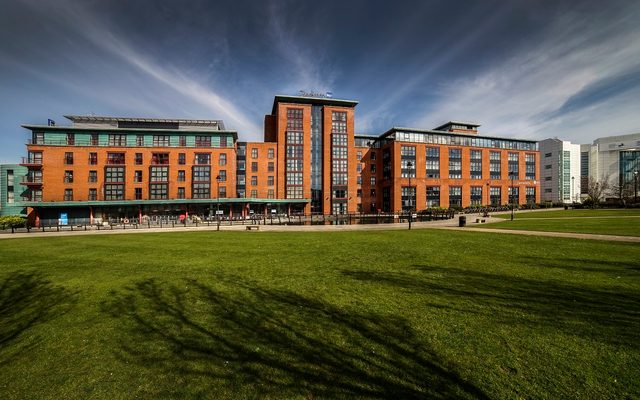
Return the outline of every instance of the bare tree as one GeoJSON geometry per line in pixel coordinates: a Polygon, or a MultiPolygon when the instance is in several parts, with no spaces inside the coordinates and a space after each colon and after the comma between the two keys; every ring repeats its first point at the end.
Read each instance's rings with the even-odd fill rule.
{"type": "Polygon", "coordinates": [[[599,180],[591,176],[588,178],[587,193],[589,197],[593,203],[593,207],[597,206],[600,202],[604,200],[606,194],[610,191],[611,187],[610,178],[606,176],[599,180]]]}
{"type": "Polygon", "coordinates": [[[633,196],[633,189],[632,185],[628,182],[622,182],[611,185],[611,194],[619,200],[621,204],[625,205],[628,200],[633,196]]]}

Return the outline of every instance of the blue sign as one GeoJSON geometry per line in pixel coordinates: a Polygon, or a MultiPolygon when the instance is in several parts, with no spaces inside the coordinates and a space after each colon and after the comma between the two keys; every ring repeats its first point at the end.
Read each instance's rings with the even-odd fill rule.
{"type": "Polygon", "coordinates": [[[59,224],[60,225],[68,225],[68,214],[66,213],[60,213],[59,224]]]}

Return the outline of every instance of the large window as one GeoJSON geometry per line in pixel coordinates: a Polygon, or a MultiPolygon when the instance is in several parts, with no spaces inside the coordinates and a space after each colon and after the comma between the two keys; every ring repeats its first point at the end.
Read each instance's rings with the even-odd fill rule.
{"type": "Polygon", "coordinates": [[[501,153],[492,151],[490,153],[490,179],[501,179],[501,153]]]}
{"type": "Polygon", "coordinates": [[[482,151],[478,150],[470,150],[470,179],[482,179],[482,151]]]}
{"type": "Polygon", "coordinates": [[[525,169],[526,167],[525,175],[525,179],[528,180],[534,180],[536,171],[535,154],[525,154],[525,169]]]}
{"type": "Polygon", "coordinates": [[[528,187],[524,190],[526,190],[526,202],[529,204],[535,203],[536,201],[536,188],[534,187],[528,187]]]}
{"type": "Polygon", "coordinates": [[[211,155],[208,153],[197,153],[195,156],[195,164],[198,165],[210,165],[211,155]]]}
{"type": "Polygon", "coordinates": [[[108,153],[107,156],[107,164],[110,165],[124,165],[125,163],[125,153],[108,153]]]}
{"type": "Polygon", "coordinates": [[[223,153],[219,155],[218,165],[221,166],[226,166],[227,162],[227,154],[223,153]]]}
{"type": "Polygon", "coordinates": [[[416,148],[413,146],[401,146],[401,176],[404,178],[414,178],[416,175],[416,148]]]}
{"type": "Polygon", "coordinates": [[[65,189],[64,192],[64,201],[73,201],[73,189],[65,189]]]}
{"type": "Polygon", "coordinates": [[[257,159],[258,157],[258,149],[256,148],[252,148],[251,151],[251,158],[253,159],[257,159]]]}
{"type": "Polygon", "coordinates": [[[153,153],[152,156],[152,164],[155,165],[169,165],[169,153],[153,153]]]}
{"type": "Polygon", "coordinates": [[[64,173],[64,183],[73,183],[73,171],[71,170],[66,170],[64,173]]]}
{"type": "Polygon", "coordinates": [[[170,144],[170,136],[168,135],[154,135],[153,138],[153,146],[156,147],[168,147],[170,144]]]}
{"type": "Polygon", "coordinates": [[[194,183],[192,187],[192,197],[195,199],[201,199],[210,198],[210,184],[208,183],[194,183]]]}
{"type": "Polygon", "coordinates": [[[211,137],[209,136],[196,136],[195,139],[195,146],[198,147],[211,147],[211,137]]]}
{"type": "Polygon", "coordinates": [[[97,183],[98,178],[97,175],[97,171],[95,170],[91,170],[89,171],[88,182],[91,183],[97,183]]]}
{"type": "Polygon", "coordinates": [[[435,147],[426,147],[426,178],[440,178],[440,149],[435,147]]]}
{"type": "Polygon", "coordinates": [[[169,167],[150,167],[150,176],[149,181],[153,183],[164,182],[168,182],[169,167]]]}
{"type": "Polygon", "coordinates": [[[105,200],[123,200],[124,198],[124,184],[105,184],[105,188],[104,190],[105,196],[105,200]]]}
{"type": "MultiPolygon", "coordinates": [[[[303,164],[303,134],[302,130],[303,126],[303,110],[295,108],[287,108],[287,128],[286,137],[285,160],[286,165],[285,178],[285,194],[286,198],[303,198],[302,180],[303,164]]],[[[257,158],[257,149],[252,149],[252,158],[257,158]]]]}
{"type": "Polygon", "coordinates": [[[501,205],[502,201],[501,200],[501,188],[499,187],[491,187],[490,190],[490,202],[492,206],[497,206],[501,205]]]}
{"type": "Polygon", "coordinates": [[[93,152],[89,153],[89,165],[97,165],[98,161],[98,158],[97,153],[93,152]]]}
{"type": "Polygon", "coordinates": [[[105,182],[110,183],[125,183],[125,167],[105,167],[105,182]]]}
{"type": "Polygon", "coordinates": [[[405,211],[414,209],[416,204],[416,190],[415,186],[403,186],[401,189],[401,194],[402,210],[405,211]]]}
{"type": "Polygon", "coordinates": [[[97,189],[94,188],[90,188],[88,192],[88,200],[91,201],[97,201],[97,189]]]}
{"type": "Polygon", "coordinates": [[[210,182],[211,180],[211,176],[210,167],[208,166],[194,166],[193,169],[193,176],[192,178],[193,182],[210,182]]]}
{"type": "Polygon", "coordinates": [[[150,199],[168,199],[168,185],[167,183],[164,183],[160,184],[150,184],[150,199]]]}
{"type": "Polygon", "coordinates": [[[514,179],[519,179],[519,154],[517,153],[508,153],[508,172],[510,179],[513,175],[514,179]]]}
{"type": "Polygon", "coordinates": [[[126,135],[122,134],[109,134],[108,139],[108,145],[112,147],[122,147],[126,146],[126,135]]]}
{"type": "Polygon", "coordinates": [[[482,205],[483,190],[482,186],[471,186],[470,191],[470,195],[471,205],[476,205],[474,206],[482,205]]]}
{"type": "Polygon", "coordinates": [[[462,187],[456,186],[453,186],[449,187],[449,206],[450,208],[455,207],[462,207],[462,187]]]}
{"type": "Polygon", "coordinates": [[[462,179],[462,158],[461,153],[462,153],[461,149],[449,149],[449,179],[462,179]]]}
{"type": "Polygon", "coordinates": [[[74,157],[72,152],[65,152],[64,160],[64,164],[67,165],[73,165],[74,163],[74,157]]]}
{"type": "Polygon", "coordinates": [[[440,205],[440,187],[438,186],[427,186],[426,189],[426,207],[429,208],[439,207],[440,205]]]}

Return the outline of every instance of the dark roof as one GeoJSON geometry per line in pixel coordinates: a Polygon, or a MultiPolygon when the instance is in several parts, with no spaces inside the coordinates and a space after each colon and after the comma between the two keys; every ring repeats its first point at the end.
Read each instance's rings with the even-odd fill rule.
{"type": "Polygon", "coordinates": [[[411,128],[399,127],[394,127],[379,136],[378,139],[383,139],[395,132],[404,132],[427,133],[455,136],[459,136],[473,138],[479,138],[501,140],[508,140],[526,142],[537,143],[537,140],[532,140],[512,138],[506,137],[488,136],[473,134],[466,134],[454,132],[434,130],[427,130],[411,128]]]}
{"type": "Polygon", "coordinates": [[[358,103],[358,101],[350,100],[338,99],[322,97],[310,97],[296,96],[280,95],[276,95],[274,99],[272,110],[272,115],[275,115],[276,111],[276,107],[278,103],[282,102],[287,103],[308,104],[323,105],[327,105],[347,107],[355,107],[358,103]]]}
{"type": "Polygon", "coordinates": [[[129,117],[92,116],[94,115],[84,116],[76,115],[65,115],[64,117],[75,123],[112,123],[116,122],[143,123],[172,123],[190,126],[215,126],[224,131],[224,122],[221,120],[187,119],[175,119],[153,118],[129,117]]]}
{"type": "Polygon", "coordinates": [[[463,125],[472,127],[476,127],[482,126],[479,124],[466,122],[458,121],[449,121],[433,129],[434,130],[441,130],[446,127],[450,125],[463,125]]]}

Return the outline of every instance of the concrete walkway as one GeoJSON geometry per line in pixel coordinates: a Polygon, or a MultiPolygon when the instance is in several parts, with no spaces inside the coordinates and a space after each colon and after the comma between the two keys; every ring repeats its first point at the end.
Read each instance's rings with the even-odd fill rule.
{"type": "MultiPolygon", "coordinates": [[[[476,214],[466,214],[467,220],[467,226],[462,228],[458,227],[458,214],[454,219],[412,223],[412,229],[436,229],[490,233],[512,234],[530,236],[556,237],[580,239],[619,241],[640,243],[640,237],[594,234],[553,232],[482,228],[482,224],[474,222],[478,218],[483,219],[488,223],[494,223],[507,221],[507,219],[490,217],[484,218],[476,214]]],[[[29,233],[0,233],[0,239],[4,239],[63,236],[100,235],[150,233],[169,233],[215,231],[217,226],[187,226],[189,227],[125,229],[76,231],[44,232],[33,231],[29,233]]],[[[389,224],[364,224],[342,225],[259,225],[259,230],[250,231],[246,234],[258,234],[262,232],[324,232],[347,231],[375,231],[408,230],[408,223],[391,223],[389,224]]],[[[220,231],[246,231],[246,225],[220,225],[220,231]]],[[[511,212],[507,211],[493,214],[508,214],[511,212]]]]}

